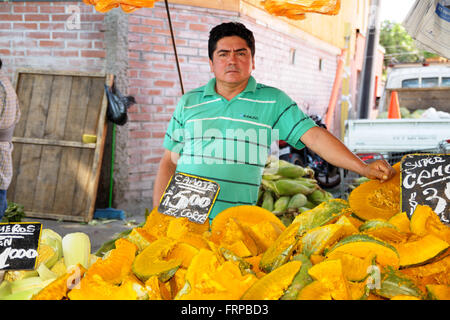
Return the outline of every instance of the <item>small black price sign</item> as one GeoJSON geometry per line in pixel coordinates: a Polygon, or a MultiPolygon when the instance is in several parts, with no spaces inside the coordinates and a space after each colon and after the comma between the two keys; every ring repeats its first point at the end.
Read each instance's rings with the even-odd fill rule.
{"type": "Polygon", "coordinates": [[[437,214],[442,222],[446,224],[450,224],[450,154],[410,154],[404,156],[401,161],[401,205],[402,211],[405,211],[410,218],[417,205],[428,205],[437,214]]]}
{"type": "Polygon", "coordinates": [[[163,195],[162,195],[158,209],[159,212],[168,215],[178,217],[187,217],[190,221],[201,224],[205,222],[215,201],[221,187],[216,182],[195,176],[179,172],[176,172],[172,177],[163,195]]]}
{"type": "Polygon", "coordinates": [[[41,223],[23,222],[17,222],[15,223],[0,223],[0,270],[31,270],[35,268],[36,259],[38,255],[38,248],[42,225],[41,223]]]}

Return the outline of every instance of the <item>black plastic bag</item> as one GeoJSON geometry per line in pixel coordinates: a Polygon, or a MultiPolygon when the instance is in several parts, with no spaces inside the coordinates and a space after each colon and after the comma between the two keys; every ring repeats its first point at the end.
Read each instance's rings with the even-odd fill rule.
{"type": "Polygon", "coordinates": [[[107,119],[112,122],[118,125],[124,125],[128,119],[127,114],[127,110],[131,105],[136,104],[135,98],[132,96],[123,96],[120,91],[116,88],[114,82],[112,86],[113,87],[109,87],[105,84],[104,86],[108,101],[107,112],[107,119]]]}

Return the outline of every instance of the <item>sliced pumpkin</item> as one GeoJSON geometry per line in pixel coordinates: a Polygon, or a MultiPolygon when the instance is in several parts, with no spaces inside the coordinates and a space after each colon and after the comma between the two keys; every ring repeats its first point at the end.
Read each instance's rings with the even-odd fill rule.
{"type": "Polygon", "coordinates": [[[189,221],[188,218],[182,217],[175,217],[163,214],[157,211],[157,207],[155,207],[150,213],[147,217],[146,221],[143,227],[148,233],[157,238],[166,237],[167,235],[167,229],[169,228],[169,224],[175,220],[177,221],[172,223],[172,227],[175,227],[176,223],[188,227],[189,232],[199,234],[201,235],[204,232],[209,230],[209,219],[204,224],[200,224],[193,222],[189,221]]]}
{"type": "Polygon", "coordinates": [[[341,240],[328,251],[326,255],[328,258],[332,259],[336,257],[341,253],[347,253],[358,257],[363,258],[369,255],[375,254],[377,263],[385,266],[389,265],[398,268],[399,264],[399,256],[396,249],[390,244],[365,234],[356,234],[347,237],[341,240]]]}
{"type": "Polygon", "coordinates": [[[288,261],[297,245],[299,239],[298,235],[298,231],[301,226],[300,223],[292,223],[283,232],[268,249],[262,256],[259,264],[259,268],[266,273],[268,273],[274,270],[282,265],[288,261]]]}
{"type": "Polygon", "coordinates": [[[393,297],[389,300],[423,300],[419,298],[414,296],[404,295],[398,295],[393,297]]]}
{"type": "Polygon", "coordinates": [[[399,231],[407,234],[411,232],[410,227],[410,220],[407,215],[406,212],[400,212],[391,217],[388,221],[388,222],[396,227],[399,231]]]}
{"type": "Polygon", "coordinates": [[[86,270],[80,263],[78,265],[71,267],[68,272],[60,276],[45,287],[32,297],[32,300],[59,300],[66,299],[68,291],[71,289],[69,286],[72,282],[71,280],[78,280],[82,278],[86,270]]]}
{"type": "Polygon", "coordinates": [[[298,261],[290,261],[271,272],[259,279],[242,295],[241,300],[277,300],[281,297],[292,282],[295,276],[300,269],[302,262],[298,261]]]}
{"type": "Polygon", "coordinates": [[[119,286],[103,280],[101,276],[97,274],[83,276],[78,288],[76,287],[69,291],[68,296],[70,300],[137,300],[137,294],[133,287],[133,283],[130,281],[125,281],[119,286]]]}
{"type": "Polygon", "coordinates": [[[136,256],[132,265],[132,269],[134,273],[141,281],[145,282],[151,277],[156,275],[160,281],[164,282],[170,279],[182,263],[182,259],[177,259],[165,260],[169,253],[176,244],[175,240],[168,238],[160,238],[152,243],[136,256]]]}
{"type": "Polygon", "coordinates": [[[188,268],[193,258],[197,253],[198,255],[199,250],[193,246],[183,242],[177,242],[172,249],[168,254],[166,258],[168,260],[181,260],[181,267],[186,268],[188,268]]]}
{"type": "Polygon", "coordinates": [[[407,234],[400,232],[395,226],[388,222],[384,220],[378,219],[373,219],[367,221],[359,227],[359,231],[373,236],[382,240],[389,242],[398,242],[403,241],[407,239],[407,234]]]}
{"type": "Polygon", "coordinates": [[[150,277],[145,282],[145,289],[148,295],[148,299],[151,300],[163,300],[159,283],[158,276],[155,275],[150,277]]]}
{"type": "Polygon", "coordinates": [[[387,267],[385,271],[381,273],[381,277],[380,284],[375,284],[380,287],[375,288],[375,293],[380,296],[386,298],[390,299],[396,296],[403,295],[413,296],[418,298],[422,298],[423,294],[421,291],[411,279],[407,277],[399,271],[395,270],[391,267],[387,267]]]}
{"type": "Polygon", "coordinates": [[[418,205],[414,211],[411,217],[410,227],[412,232],[420,236],[424,236],[427,234],[432,234],[441,239],[449,243],[450,243],[450,227],[442,223],[438,215],[428,206],[418,205]]]}
{"type": "Polygon", "coordinates": [[[115,249],[112,249],[108,255],[103,259],[99,259],[88,269],[87,274],[92,275],[97,274],[105,281],[114,284],[120,284],[125,277],[131,272],[131,267],[135,258],[135,255],[137,251],[137,246],[124,238],[120,238],[115,241],[115,249]]]}
{"type": "Polygon", "coordinates": [[[281,234],[285,228],[282,229],[278,224],[271,221],[263,221],[253,225],[244,225],[244,229],[255,242],[258,248],[258,254],[265,252],[281,234]]]}
{"type": "Polygon", "coordinates": [[[428,294],[429,298],[433,300],[450,300],[450,286],[448,285],[427,285],[426,287],[428,294]]]}
{"type": "Polygon", "coordinates": [[[205,249],[201,249],[198,254],[193,259],[186,273],[185,282],[184,286],[178,292],[175,299],[180,300],[208,300],[212,299],[217,300],[224,300],[237,299],[255,282],[257,278],[250,274],[242,275],[239,267],[229,260],[220,265],[215,254],[211,251],[205,249]]]}
{"type": "Polygon", "coordinates": [[[428,234],[418,239],[402,242],[395,245],[400,258],[400,267],[405,268],[419,265],[424,264],[439,256],[444,253],[448,249],[450,245],[446,242],[437,237],[432,234],[428,234]]]}
{"type": "Polygon", "coordinates": [[[431,284],[450,285],[450,255],[444,258],[437,261],[420,266],[403,269],[400,270],[401,272],[416,283],[422,291],[426,292],[426,285],[431,284]]]}
{"type": "Polygon", "coordinates": [[[129,241],[133,243],[137,246],[139,252],[146,248],[150,243],[156,240],[156,237],[148,233],[145,229],[140,227],[137,227],[132,229],[130,233],[126,238],[129,241]]]}
{"type": "Polygon", "coordinates": [[[350,294],[348,283],[344,276],[342,268],[342,264],[340,259],[335,259],[333,260],[326,260],[322,262],[311,267],[308,271],[309,275],[315,280],[321,281],[325,283],[329,287],[332,299],[335,300],[347,300],[351,299],[351,292],[350,294]]]}
{"type": "Polygon", "coordinates": [[[295,217],[292,224],[299,223],[300,227],[298,231],[298,235],[301,236],[307,231],[313,228],[317,227],[322,226],[328,223],[332,223],[338,219],[341,216],[346,213],[346,209],[349,207],[348,202],[342,199],[331,199],[322,203],[310,210],[303,212],[295,217]]]}
{"type": "Polygon", "coordinates": [[[377,256],[373,253],[368,255],[364,257],[359,257],[344,252],[333,254],[333,259],[341,259],[342,269],[344,276],[348,281],[352,281],[359,282],[364,281],[369,275],[368,271],[373,262],[373,259],[377,256]]]}
{"type": "Polygon", "coordinates": [[[344,236],[344,226],[336,224],[331,224],[323,226],[317,227],[310,230],[305,233],[300,242],[301,248],[302,253],[309,257],[313,254],[319,255],[323,253],[324,249],[330,246],[335,244],[338,240],[344,236]]]}
{"type": "Polygon", "coordinates": [[[383,183],[377,180],[371,180],[360,185],[351,192],[348,200],[354,215],[364,220],[380,219],[387,220],[400,211],[400,162],[399,162],[393,166],[396,172],[393,178],[383,183]]]}
{"type": "Polygon", "coordinates": [[[227,221],[232,218],[237,219],[242,225],[247,226],[257,225],[263,221],[268,221],[272,222],[276,225],[282,230],[286,228],[279,218],[270,211],[260,207],[256,206],[246,205],[236,206],[228,208],[219,213],[213,220],[211,224],[211,231],[214,237],[221,237],[221,234],[226,227],[227,221]]]}
{"type": "Polygon", "coordinates": [[[295,276],[292,282],[287,289],[284,294],[279,300],[296,300],[300,291],[306,286],[312,282],[313,280],[309,274],[308,271],[313,265],[306,255],[298,254],[293,257],[293,261],[298,261],[302,262],[299,272],[295,276]]]}
{"type": "Polygon", "coordinates": [[[316,280],[310,283],[303,288],[298,295],[297,300],[332,300],[331,290],[324,282],[316,280]]]}

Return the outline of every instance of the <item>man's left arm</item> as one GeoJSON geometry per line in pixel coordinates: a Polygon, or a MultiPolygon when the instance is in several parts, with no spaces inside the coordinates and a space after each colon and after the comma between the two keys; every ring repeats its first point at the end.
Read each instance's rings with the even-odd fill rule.
{"type": "Polygon", "coordinates": [[[362,160],[353,153],[338,139],[327,130],[320,127],[313,127],[304,133],[300,139],[302,143],[328,162],[334,165],[357,173],[370,179],[378,179],[382,181],[388,180],[394,176],[395,170],[384,160],[377,160],[369,164],[364,163],[362,160]]]}

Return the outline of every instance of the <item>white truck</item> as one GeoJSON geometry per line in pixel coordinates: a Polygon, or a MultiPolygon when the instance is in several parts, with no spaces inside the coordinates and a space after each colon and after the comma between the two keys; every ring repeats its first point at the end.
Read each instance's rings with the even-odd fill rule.
{"type": "MultiPolygon", "coordinates": [[[[392,164],[398,162],[407,153],[450,153],[450,117],[444,118],[437,117],[432,119],[428,118],[382,119],[370,119],[348,120],[346,124],[346,134],[344,138],[344,144],[362,159],[368,162],[372,160],[383,158],[392,164]]],[[[420,109],[434,108],[435,110],[450,114],[450,66],[445,65],[438,67],[420,67],[414,66],[393,68],[388,75],[386,86],[380,106],[380,112],[388,109],[392,91],[397,91],[400,107],[406,108],[411,112],[420,109]]],[[[341,196],[345,197],[348,187],[357,176],[352,173],[341,169],[341,196]]]]}

